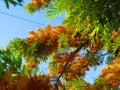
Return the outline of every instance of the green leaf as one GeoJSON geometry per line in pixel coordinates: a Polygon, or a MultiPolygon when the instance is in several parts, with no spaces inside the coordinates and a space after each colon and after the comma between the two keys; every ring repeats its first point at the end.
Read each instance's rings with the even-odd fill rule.
{"type": "Polygon", "coordinates": [[[60,35],[60,38],[58,40],[58,49],[62,50],[63,49],[68,49],[69,44],[68,46],[68,40],[66,35],[63,31],[60,35]]]}
{"type": "Polygon", "coordinates": [[[9,8],[9,5],[8,0],[4,0],[6,7],[9,8]]]}
{"type": "Polygon", "coordinates": [[[26,6],[24,8],[24,10],[31,14],[32,16],[35,11],[36,11],[37,7],[35,4],[31,4],[30,3],[26,4],[26,6]]]}
{"type": "Polygon", "coordinates": [[[67,89],[71,89],[72,88],[76,90],[88,90],[86,89],[87,87],[86,88],[87,84],[83,78],[79,77],[73,79],[65,85],[66,90],[67,89]]]}
{"type": "Polygon", "coordinates": [[[18,4],[17,2],[13,0],[9,0],[9,2],[15,6],[18,4]]]}
{"type": "Polygon", "coordinates": [[[39,72],[39,67],[36,67],[34,70],[34,74],[37,74],[38,70],[39,72]]]}
{"type": "Polygon", "coordinates": [[[113,53],[115,53],[118,49],[120,46],[120,36],[118,36],[115,40],[113,44],[112,45],[113,49],[113,53]]]}
{"type": "Polygon", "coordinates": [[[12,69],[12,73],[15,74],[21,71],[22,59],[21,57],[17,56],[17,55],[12,53],[9,49],[2,49],[4,50],[0,50],[0,79],[2,76],[2,74],[3,76],[6,70],[7,72],[8,68],[11,68],[12,69]]]}

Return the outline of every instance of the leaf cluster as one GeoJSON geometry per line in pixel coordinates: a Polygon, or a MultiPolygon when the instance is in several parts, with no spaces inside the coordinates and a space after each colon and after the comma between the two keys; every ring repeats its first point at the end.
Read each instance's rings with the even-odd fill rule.
{"type": "Polygon", "coordinates": [[[11,4],[15,6],[20,5],[22,5],[23,0],[4,0],[6,7],[9,8],[9,4],[11,4]]]}
{"type": "Polygon", "coordinates": [[[9,68],[12,69],[12,73],[15,74],[21,71],[22,59],[22,58],[14,54],[8,49],[4,50],[0,50],[0,78],[2,78],[2,77],[9,68]]]}
{"type": "Polygon", "coordinates": [[[11,40],[7,47],[7,48],[11,49],[9,50],[11,51],[15,54],[17,54],[17,55],[25,58],[26,59],[30,59],[31,57],[31,60],[42,60],[40,59],[45,60],[46,60],[48,55],[47,52],[46,54],[44,50],[42,50],[42,47],[40,43],[39,44],[37,39],[32,43],[31,44],[27,43],[25,39],[16,38],[13,40],[11,40]]]}

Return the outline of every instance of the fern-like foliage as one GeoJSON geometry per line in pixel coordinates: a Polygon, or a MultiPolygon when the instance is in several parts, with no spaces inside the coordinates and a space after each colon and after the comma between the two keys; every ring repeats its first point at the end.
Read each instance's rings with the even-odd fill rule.
{"type": "Polygon", "coordinates": [[[18,5],[22,5],[23,0],[4,0],[6,6],[8,9],[10,4],[11,4],[15,6],[18,5]]]}

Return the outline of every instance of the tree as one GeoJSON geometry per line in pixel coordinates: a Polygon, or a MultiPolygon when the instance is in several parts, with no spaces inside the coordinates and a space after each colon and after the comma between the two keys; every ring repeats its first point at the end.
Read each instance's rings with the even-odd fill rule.
{"type": "Polygon", "coordinates": [[[15,6],[18,5],[22,5],[23,0],[4,0],[6,7],[9,8],[9,4],[11,4],[15,6]]]}
{"type": "Polygon", "coordinates": [[[15,90],[40,90],[38,89],[45,90],[89,90],[87,89],[94,90],[117,90],[120,84],[119,77],[119,62],[120,39],[119,34],[120,36],[120,0],[103,0],[105,1],[97,0],[91,0],[87,1],[79,0],[33,0],[27,4],[25,8],[28,12],[32,14],[37,10],[46,9],[46,15],[53,18],[65,12],[65,18],[62,25],[57,25],[53,27],[48,23],[45,28],[40,27],[35,31],[30,31],[29,36],[24,39],[18,38],[14,38],[16,39],[10,41],[10,42],[6,48],[16,56],[22,57],[25,61],[21,66],[21,71],[19,71],[19,74],[14,74],[9,66],[7,70],[6,70],[2,77],[1,82],[1,88],[4,88],[4,86],[10,86],[10,88],[15,88],[15,90]],[[101,74],[92,84],[87,83],[83,78],[83,77],[89,69],[90,67],[94,67],[102,64],[104,59],[107,54],[108,58],[106,60],[108,65],[102,69],[101,74]],[[49,64],[47,69],[48,73],[46,75],[42,74],[38,75],[37,73],[39,70],[38,66],[43,62],[45,62],[49,60],[49,64]],[[22,84],[20,84],[23,79],[27,80],[22,84]],[[8,74],[9,78],[6,80],[8,74]],[[15,82],[18,81],[18,83],[15,82]]]}

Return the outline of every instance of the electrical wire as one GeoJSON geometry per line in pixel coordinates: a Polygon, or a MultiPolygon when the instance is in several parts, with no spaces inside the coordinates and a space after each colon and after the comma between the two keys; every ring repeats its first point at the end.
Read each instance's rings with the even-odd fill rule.
{"type": "MultiPolygon", "coordinates": [[[[11,17],[15,18],[26,21],[33,23],[38,24],[42,26],[44,26],[44,24],[34,21],[27,19],[17,16],[13,15],[3,12],[0,11],[0,14],[6,15],[11,17]]],[[[64,18],[58,17],[55,18],[59,19],[63,19],[64,18]]],[[[41,11],[42,14],[44,14],[46,13],[41,11]]],[[[4,1],[5,0],[0,0],[0,1],[4,1]]]]}
{"type": "MultiPolygon", "coordinates": [[[[33,23],[38,24],[42,26],[44,26],[44,24],[34,21],[27,19],[17,16],[13,15],[3,12],[0,11],[0,15],[1,14],[15,18],[26,21],[33,23]]],[[[56,18],[58,18],[57,16],[56,18]]],[[[59,17],[59,19],[60,19],[60,18],[59,17]]],[[[62,19],[62,18],[61,17],[61,19],[62,19]]]]}
{"type": "Polygon", "coordinates": [[[13,15],[3,12],[0,11],[0,14],[6,15],[12,17],[22,20],[30,22],[44,26],[44,24],[34,21],[20,17],[13,15]]]}

